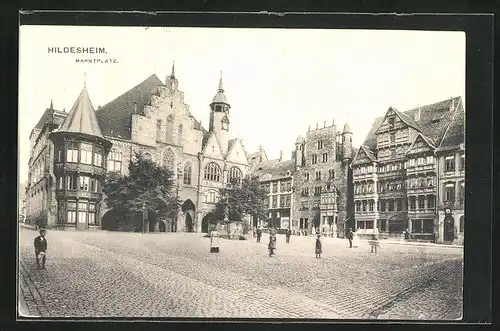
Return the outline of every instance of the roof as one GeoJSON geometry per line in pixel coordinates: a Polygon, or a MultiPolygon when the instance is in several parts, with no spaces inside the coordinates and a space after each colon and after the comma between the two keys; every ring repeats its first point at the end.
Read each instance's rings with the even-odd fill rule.
{"type": "Polygon", "coordinates": [[[352,133],[351,127],[350,126],[348,122],[346,122],[343,129],[343,133],[352,133]]]}
{"type": "Polygon", "coordinates": [[[104,138],[101,130],[93,107],[86,88],[85,86],[62,124],[57,131],[62,132],[81,133],[93,136],[104,138]]]}
{"type": "Polygon", "coordinates": [[[458,110],[450,125],[448,129],[445,133],[442,141],[438,149],[439,150],[443,150],[456,147],[465,142],[464,140],[465,130],[465,112],[458,110]]]}
{"type": "Polygon", "coordinates": [[[150,101],[151,97],[156,91],[158,87],[163,85],[162,81],[154,74],[153,74],[139,84],[100,108],[96,112],[97,118],[104,135],[126,139],[131,139],[131,117],[134,112],[143,110],[145,105],[150,101]]]}
{"type": "Polygon", "coordinates": [[[222,75],[219,82],[219,84],[217,93],[214,97],[212,101],[212,103],[222,103],[229,104],[226,97],[224,93],[223,83],[222,80],[222,75]]]}
{"type": "MultiPolygon", "coordinates": [[[[456,97],[420,107],[418,107],[401,112],[392,108],[407,124],[413,127],[418,131],[426,138],[436,146],[439,144],[444,135],[446,130],[452,121],[455,114],[456,113],[464,112],[457,108],[461,102],[461,97],[456,97]],[[415,113],[420,112],[420,116],[417,116],[418,120],[415,120],[415,113]],[[452,105],[454,111],[449,111],[452,105]]],[[[373,151],[376,147],[376,137],[375,133],[383,121],[385,117],[383,116],[375,119],[369,132],[365,139],[363,145],[373,151]]],[[[462,133],[462,137],[458,138],[463,140],[463,130],[462,133]]]]}
{"type": "MultiPolygon", "coordinates": [[[[68,115],[67,114],[66,112],[50,108],[47,108],[42,115],[34,128],[35,129],[41,130],[47,122],[52,121],[52,114],[55,114],[54,119],[59,118],[64,118],[68,115]]],[[[56,120],[57,125],[63,123],[61,122],[63,121],[59,122],[56,120]]]]}
{"type": "Polygon", "coordinates": [[[234,144],[238,139],[239,138],[232,138],[234,139],[230,139],[228,142],[228,150],[227,148],[228,152],[229,152],[234,144]]]}
{"type": "Polygon", "coordinates": [[[258,176],[260,181],[263,181],[273,179],[278,179],[288,177],[287,173],[288,171],[293,172],[295,169],[295,164],[294,160],[279,161],[279,159],[275,159],[273,160],[264,161],[257,166],[257,167],[252,173],[253,176],[258,176]]]}

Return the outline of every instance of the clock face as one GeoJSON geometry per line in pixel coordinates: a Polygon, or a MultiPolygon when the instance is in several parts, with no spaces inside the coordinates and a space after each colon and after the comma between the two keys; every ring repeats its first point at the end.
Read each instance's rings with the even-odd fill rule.
{"type": "Polygon", "coordinates": [[[451,213],[451,211],[448,207],[447,209],[446,207],[445,212],[447,214],[451,213]]]}

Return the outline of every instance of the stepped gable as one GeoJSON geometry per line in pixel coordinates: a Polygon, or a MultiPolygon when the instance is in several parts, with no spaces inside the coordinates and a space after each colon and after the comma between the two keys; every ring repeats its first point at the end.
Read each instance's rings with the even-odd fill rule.
{"type": "Polygon", "coordinates": [[[130,140],[131,138],[131,122],[132,114],[142,112],[144,106],[148,104],[152,96],[156,91],[158,87],[164,85],[160,79],[154,73],[144,81],[100,108],[96,112],[97,118],[101,127],[103,134],[107,136],[130,140]]]}
{"type": "Polygon", "coordinates": [[[99,137],[104,139],[103,135],[101,130],[93,107],[89,97],[87,89],[84,87],[71,110],[66,117],[64,121],[57,131],[58,132],[81,133],[86,135],[99,137]]]}

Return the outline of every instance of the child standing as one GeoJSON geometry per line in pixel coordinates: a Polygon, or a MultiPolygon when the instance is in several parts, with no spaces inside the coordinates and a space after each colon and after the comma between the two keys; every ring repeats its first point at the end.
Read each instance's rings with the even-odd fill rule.
{"type": "Polygon", "coordinates": [[[377,238],[375,234],[373,234],[371,239],[369,243],[371,247],[371,249],[370,253],[377,253],[377,248],[379,247],[379,243],[377,238]]]}
{"type": "Polygon", "coordinates": [[[316,240],[315,246],[315,250],[316,258],[321,258],[322,248],[321,237],[322,236],[318,234],[316,240]]]}
{"type": "Polygon", "coordinates": [[[40,236],[37,236],[34,240],[34,245],[36,260],[37,265],[37,269],[45,269],[46,255],[47,245],[47,241],[45,237],[46,231],[45,229],[41,229],[39,233],[40,233],[40,236]],[[41,261],[41,266],[40,264],[41,261]]]}

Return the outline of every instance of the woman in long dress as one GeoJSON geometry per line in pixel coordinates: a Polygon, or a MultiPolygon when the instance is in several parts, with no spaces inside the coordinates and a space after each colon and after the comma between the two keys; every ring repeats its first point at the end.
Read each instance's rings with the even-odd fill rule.
{"type": "Polygon", "coordinates": [[[321,258],[322,248],[321,237],[322,236],[318,234],[316,240],[315,246],[315,250],[316,258],[321,258]]]}
{"type": "Polygon", "coordinates": [[[268,250],[269,248],[269,255],[270,257],[275,254],[274,252],[276,248],[276,235],[272,233],[271,232],[269,239],[268,250]]]}

